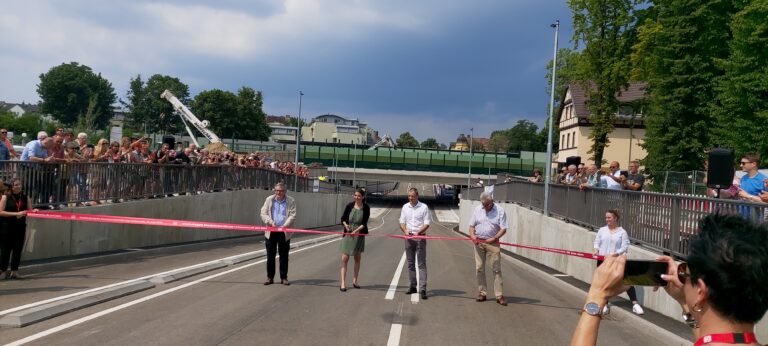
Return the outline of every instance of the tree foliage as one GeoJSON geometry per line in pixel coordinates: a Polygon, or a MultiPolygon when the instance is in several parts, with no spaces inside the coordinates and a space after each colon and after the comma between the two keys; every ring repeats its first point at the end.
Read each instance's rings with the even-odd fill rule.
{"type": "Polygon", "coordinates": [[[123,103],[128,111],[126,120],[128,127],[142,131],[146,128],[146,132],[154,132],[177,133],[183,130],[183,123],[175,113],[172,105],[160,96],[164,90],[170,90],[184,105],[189,103],[189,87],[177,78],[165,75],[155,74],[148,79],[146,83],[142,81],[141,75],[131,78],[126,97],[128,101],[123,103]]]}
{"type": "Polygon", "coordinates": [[[729,57],[720,63],[724,70],[724,75],[715,86],[717,101],[714,112],[718,126],[713,127],[713,144],[717,146],[732,147],[739,156],[749,152],[761,152],[762,164],[768,164],[768,139],[765,135],[768,131],[768,19],[768,1],[753,1],[734,16],[730,26],[733,34],[729,47],[729,57]]]}
{"type": "Polygon", "coordinates": [[[262,94],[249,87],[244,87],[239,90],[237,95],[231,92],[217,89],[204,91],[198,94],[191,103],[191,109],[200,120],[208,120],[212,131],[222,138],[233,138],[253,140],[267,140],[270,134],[270,130],[266,123],[266,117],[262,109],[262,94]]]}
{"type": "Polygon", "coordinates": [[[92,123],[94,127],[103,128],[108,124],[114,113],[112,106],[117,100],[111,83],[99,74],[94,73],[90,67],[74,62],[53,67],[46,73],[39,75],[40,82],[37,86],[37,91],[41,99],[41,113],[50,114],[55,119],[67,126],[75,125],[80,117],[85,116],[91,106],[92,123]]]}
{"type": "Polygon", "coordinates": [[[646,169],[652,173],[666,170],[683,171],[701,168],[705,150],[712,145],[711,130],[714,123],[712,114],[713,100],[718,99],[714,82],[724,74],[715,61],[727,58],[729,53],[730,18],[735,11],[734,1],[656,0],[653,4],[652,16],[646,19],[638,33],[639,40],[635,46],[632,60],[637,66],[636,75],[644,77],[649,85],[649,109],[645,116],[646,128],[646,137],[643,145],[648,154],[644,162],[646,169]]]}
{"type": "Polygon", "coordinates": [[[426,140],[421,143],[421,148],[428,149],[440,149],[440,145],[435,138],[427,138],[426,140]]]}
{"type": "Polygon", "coordinates": [[[628,84],[630,72],[629,56],[636,37],[635,33],[637,21],[635,10],[638,0],[568,0],[573,15],[574,33],[573,39],[577,46],[582,43],[584,47],[579,56],[578,67],[574,72],[583,85],[583,89],[587,91],[587,106],[590,112],[590,121],[593,125],[590,134],[592,144],[588,153],[592,154],[591,160],[601,163],[605,148],[609,143],[608,135],[612,132],[615,114],[618,108],[617,93],[628,84]]]}
{"type": "Polygon", "coordinates": [[[12,142],[16,144],[20,144],[22,140],[22,133],[27,133],[27,140],[35,139],[36,132],[42,130],[52,134],[58,124],[43,120],[39,114],[30,112],[26,112],[23,116],[18,117],[10,111],[0,110],[0,127],[7,129],[9,131],[13,132],[14,136],[12,142]]]}
{"type": "Polygon", "coordinates": [[[398,138],[396,140],[396,147],[401,148],[417,148],[419,147],[419,143],[417,139],[412,135],[408,132],[403,132],[405,133],[400,134],[398,138]]]}
{"type": "Polygon", "coordinates": [[[514,127],[504,130],[499,130],[492,132],[488,150],[505,152],[512,151],[546,151],[546,137],[542,138],[536,124],[530,121],[524,120],[518,120],[514,127]]]}

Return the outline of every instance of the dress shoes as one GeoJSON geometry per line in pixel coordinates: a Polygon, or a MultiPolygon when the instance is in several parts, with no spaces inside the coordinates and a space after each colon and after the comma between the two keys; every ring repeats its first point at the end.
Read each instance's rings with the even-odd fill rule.
{"type": "Polygon", "coordinates": [[[501,296],[496,299],[496,300],[498,304],[503,306],[507,306],[507,304],[504,297],[502,296],[501,296]]]}
{"type": "Polygon", "coordinates": [[[361,287],[355,283],[353,283],[353,287],[356,289],[360,289],[361,287]]]}
{"type": "Polygon", "coordinates": [[[281,279],[281,284],[286,285],[284,286],[289,286],[290,284],[290,282],[286,279],[281,279]]]}
{"type": "Polygon", "coordinates": [[[342,292],[346,292],[347,290],[347,288],[345,287],[340,287],[340,291],[342,292]]]}
{"type": "Polygon", "coordinates": [[[487,295],[481,294],[480,293],[476,299],[477,302],[481,302],[486,301],[487,297],[485,296],[487,295]]]}
{"type": "Polygon", "coordinates": [[[417,287],[410,287],[408,291],[404,293],[409,295],[412,294],[416,293],[418,292],[416,288],[417,287]]]}
{"type": "Polygon", "coordinates": [[[273,279],[269,279],[263,283],[265,284],[263,285],[270,285],[274,283],[274,280],[273,279]]]}
{"type": "Polygon", "coordinates": [[[420,294],[421,295],[421,299],[423,300],[427,300],[428,298],[426,291],[427,290],[422,290],[420,294]]]}

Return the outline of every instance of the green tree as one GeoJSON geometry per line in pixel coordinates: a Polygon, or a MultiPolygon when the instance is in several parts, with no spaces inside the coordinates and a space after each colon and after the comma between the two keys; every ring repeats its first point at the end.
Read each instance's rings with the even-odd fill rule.
{"type": "Polygon", "coordinates": [[[539,134],[538,126],[532,122],[523,119],[518,121],[512,128],[501,131],[495,131],[491,137],[491,145],[493,148],[493,141],[501,142],[500,136],[502,136],[506,141],[507,146],[501,151],[542,151],[546,149],[546,143],[543,142],[539,134]]]}
{"type": "Polygon", "coordinates": [[[639,30],[637,43],[633,49],[632,59],[636,67],[635,75],[642,77],[648,82],[648,110],[645,115],[646,135],[643,145],[647,152],[644,162],[647,171],[654,175],[666,170],[685,171],[701,168],[705,150],[713,144],[709,133],[715,123],[712,115],[713,103],[717,96],[713,81],[722,76],[723,72],[715,61],[728,57],[731,32],[729,22],[736,9],[733,1],[654,0],[652,15],[643,22],[639,30]]]}
{"type": "Polygon", "coordinates": [[[197,94],[191,103],[191,109],[200,120],[206,120],[210,122],[209,129],[222,138],[233,138],[238,134],[240,126],[245,124],[240,122],[237,118],[238,108],[238,99],[236,95],[228,91],[224,91],[219,89],[214,89],[201,92],[197,94]]]}
{"type": "Polygon", "coordinates": [[[721,146],[734,148],[738,156],[750,152],[762,153],[762,165],[768,164],[768,139],[765,135],[768,131],[768,20],[768,1],[753,1],[734,16],[731,25],[733,37],[730,43],[730,56],[720,64],[724,69],[724,76],[716,85],[717,104],[714,113],[719,125],[712,128],[713,144],[721,146]]]}
{"type": "Polygon", "coordinates": [[[189,87],[177,78],[165,75],[155,74],[144,83],[139,75],[131,79],[126,96],[127,100],[124,104],[128,111],[127,119],[128,127],[143,131],[146,126],[146,132],[155,132],[176,133],[182,131],[183,124],[176,114],[172,105],[160,96],[164,90],[170,90],[184,105],[189,103],[189,87]]]}
{"type": "Polygon", "coordinates": [[[430,149],[439,149],[440,145],[435,138],[427,138],[426,140],[421,143],[421,148],[430,149]]]}
{"type": "Polygon", "coordinates": [[[244,87],[239,90],[237,96],[231,92],[217,89],[200,92],[191,103],[191,109],[200,120],[208,120],[212,131],[222,138],[233,138],[255,140],[267,140],[271,132],[265,121],[266,117],[262,109],[262,94],[249,87],[244,87]]]}
{"type": "Polygon", "coordinates": [[[263,96],[261,91],[256,91],[252,88],[248,87],[243,87],[239,89],[237,96],[238,101],[237,106],[237,118],[240,123],[239,127],[243,134],[238,133],[239,138],[266,141],[272,132],[266,122],[266,115],[262,108],[263,106],[263,96]]]}
{"type": "Polygon", "coordinates": [[[408,132],[403,132],[396,140],[396,146],[399,148],[417,148],[419,147],[419,143],[417,139],[412,135],[408,132]]]}
{"type": "Polygon", "coordinates": [[[505,130],[496,130],[498,131],[493,131],[489,140],[489,150],[496,152],[504,152],[508,151],[509,147],[509,141],[505,130]]]}
{"type": "Polygon", "coordinates": [[[67,126],[71,126],[77,123],[78,119],[86,114],[92,102],[93,125],[100,128],[106,126],[114,114],[112,106],[117,99],[111,83],[99,74],[95,74],[90,67],[74,62],[53,67],[46,73],[39,75],[40,82],[37,86],[37,91],[42,101],[41,106],[42,113],[49,114],[55,119],[67,126]]]}
{"type": "Polygon", "coordinates": [[[601,163],[605,148],[610,143],[608,136],[613,130],[614,117],[619,105],[615,95],[628,83],[631,67],[628,58],[636,38],[637,17],[635,15],[635,7],[640,0],[569,0],[568,3],[573,13],[574,33],[573,41],[578,45],[583,44],[584,48],[579,55],[578,66],[574,73],[587,92],[588,101],[587,106],[590,112],[591,131],[590,136],[592,144],[588,153],[592,154],[591,160],[601,163]]]}

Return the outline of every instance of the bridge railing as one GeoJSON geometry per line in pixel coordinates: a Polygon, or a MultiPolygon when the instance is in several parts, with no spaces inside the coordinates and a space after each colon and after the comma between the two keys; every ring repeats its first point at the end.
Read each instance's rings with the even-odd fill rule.
{"type": "MultiPolygon", "coordinates": [[[[192,194],[204,192],[257,188],[270,189],[279,181],[284,182],[290,191],[313,192],[312,179],[301,177],[296,180],[294,176],[277,171],[259,168],[230,166],[226,165],[174,165],[111,163],[42,163],[11,161],[0,161],[0,177],[6,184],[10,184],[12,179],[17,178],[21,179],[23,189],[33,200],[34,206],[57,206],[90,201],[110,201],[136,199],[177,194],[192,194]]],[[[320,189],[320,193],[334,193],[337,191],[320,189]]]]}
{"type": "MultiPolygon", "coordinates": [[[[605,212],[610,209],[618,209],[620,214],[620,224],[628,233],[632,242],[661,252],[683,257],[688,254],[690,239],[698,233],[698,220],[708,214],[715,212],[741,215],[756,222],[764,222],[768,213],[768,205],[749,203],[733,200],[725,200],[649,192],[621,191],[598,188],[581,190],[577,187],[551,184],[549,209],[551,214],[592,229],[597,229],[605,225],[605,212]]],[[[543,210],[544,184],[521,181],[514,181],[493,186],[494,200],[503,202],[516,203],[537,210],[543,210]]],[[[484,188],[473,188],[466,192],[465,198],[477,200],[484,188]]]]}

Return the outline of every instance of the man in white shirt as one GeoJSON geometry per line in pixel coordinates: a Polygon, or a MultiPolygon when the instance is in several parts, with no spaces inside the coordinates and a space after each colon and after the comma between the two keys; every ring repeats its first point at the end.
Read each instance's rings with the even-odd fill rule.
{"type": "Polygon", "coordinates": [[[611,162],[609,167],[610,173],[601,176],[601,185],[606,188],[616,190],[621,190],[626,179],[625,177],[621,175],[620,167],[617,161],[611,162]]]}
{"type": "MultiPolygon", "coordinates": [[[[410,239],[405,239],[405,249],[409,272],[410,286],[406,294],[412,294],[420,291],[421,299],[428,299],[426,292],[427,277],[426,258],[426,239],[410,239]],[[419,274],[418,285],[419,283],[419,291],[417,291],[416,265],[415,260],[418,260],[419,274]]],[[[403,206],[399,220],[400,228],[403,233],[407,236],[417,236],[424,235],[429,227],[431,220],[431,216],[427,205],[418,201],[418,191],[415,187],[408,190],[408,200],[410,201],[403,206]]]]}
{"type": "Polygon", "coordinates": [[[481,205],[476,207],[469,222],[469,229],[470,237],[475,245],[475,255],[477,282],[479,291],[476,301],[481,302],[486,300],[487,293],[485,269],[486,258],[490,256],[492,269],[494,274],[494,292],[498,304],[506,307],[507,304],[503,295],[503,282],[501,270],[500,253],[500,239],[505,234],[508,227],[507,218],[504,209],[494,204],[493,199],[489,193],[483,192],[480,196],[481,205]]]}

